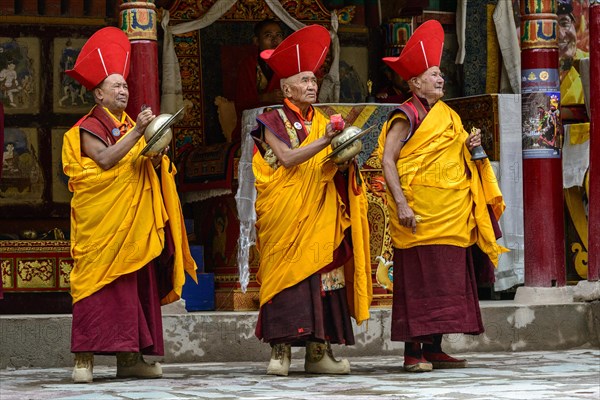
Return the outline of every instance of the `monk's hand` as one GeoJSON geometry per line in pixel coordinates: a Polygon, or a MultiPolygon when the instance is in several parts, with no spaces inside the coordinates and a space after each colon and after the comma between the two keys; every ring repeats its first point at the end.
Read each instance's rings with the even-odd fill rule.
{"type": "Polygon", "coordinates": [[[481,129],[480,129],[473,127],[471,130],[471,132],[467,138],[466,143],[469,151],[478,146],[481,145],[481,129]]]}
{"type": "Polygon", "coordinates": [[[342,131],[338,130],[337,130],[333,128],[333,124],[330,122],[326,125],[326,129],[325,136],[328,140],[330,143],[333,138],[334,137],[342,131]]]}
{"type": "Polygon", "coordinates": [[[150,123],[155,117],[155,116],[152,111],[151,108],[147,107],[148,108],[143,108],[141,112],[138,115],[136,121],[136,130],[141,134],[143,134],[145,130],[150,123]]]}
{"type": "Polygon", "coordinates": [[[408,228],[411,228],[413,234],[417,233],[416,232],[416,224],[417,224],[414,212],[407,204],[397,205],[397,214],[401,225],[408,228]]]}
{"type": "Polygon", "coordinates": [[[167,147],[157,154],[151,157],[150,158],[151,161],[154,168],[157,169],[160,167],[163,156],[167,154],[169,149],[169,146],[167,146],[167,147]]]}
{"type": "Polygon", "coordinates": [[[336,163],[338,170],[342,172],[347,171],[350,165],[353,161],[353,159],[340,163],[336,163]]]}

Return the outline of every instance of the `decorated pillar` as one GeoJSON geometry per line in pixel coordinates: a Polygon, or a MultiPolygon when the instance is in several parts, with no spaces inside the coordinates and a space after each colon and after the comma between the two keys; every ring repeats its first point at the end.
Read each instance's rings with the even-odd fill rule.
{"type": "Polygon", "coordinates": [[[560,93],[557,29],[556,0],[522,0],[521,5],[521,69],[522,94],[523,190],[525,251],[525,286],[538,287],[564,286],[566,282],[561,150],[562,144],[562,131],[559,113],[560,93]]]}
{"type": "MultiPolygon", "coordinates": [[[[600,280],[600,207],[597,206],[600,199],[600,85],[593,83],[590,86],[590,152],[589,175],[589,189],[588,240],[588,281],[596,281],[600,280]]],[[[589,17],[590,59],[590,78],[594,80],[600,76],[600,0],[590,0],[589,17]]]]}
{"type": "Polygon", "coordinates": [[[140,111],[142,105],[149,105],[156,115],[160,111],[160,101],[158,71],[158,54],[157,31],[156,8],[153,0],[141,1],[135,1],[123,0],[120,9],[120,27],[127,35],[131,43],[131,64],[129,76],[127,81],[130,94],[129,103],[126,111],[134,120],[140,111]]]}

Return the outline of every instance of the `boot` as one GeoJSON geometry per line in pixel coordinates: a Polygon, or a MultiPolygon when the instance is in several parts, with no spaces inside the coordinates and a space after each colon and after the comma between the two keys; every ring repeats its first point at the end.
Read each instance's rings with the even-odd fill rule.
{"type": "Polygon", "coordinates": [[[141,353],[137,352],[119,352],[117,355],[117,378],[128,378],[132,377],[137,378],[158,378],[162,377],[162,368],[159,362],[146,363],[141,353]]]}
{"type": "Polygon", "coordinates": [[[309,341],[306,345],[305,370],[307,373],[318,374],[350,374],[350,362],[346,359],[336,360],[333,355],[330,343],[328,342],[322,343],[309,341]]]}
{"type": "Polygon", "coordinates": [[[73,370],[72,377],[74,383],[89,383],[93,381],[93,357],[94,357],[92,352],[79,352],[75,354],[75,365],[73,370]]]}
{"type": "Polygon", "coordinates": [[[416,342],[405,342],[404,355],[404,370],[408,372],[428,372],[433,369],[433,365],[427,360],[423,357],[421,348],[421,344],[416,342]]]}
{"type": "Polygon", "coordinates": [[[273,344],[271,352],[271,358],[269,364],[267,368],[267,374],[270,375],[287,376],[289,368],[291,361],[291,344],[273,344]]]}
{"type": "Polygon", "coordinates": [[[441,347],[442,335],[433,335],[433,344],[423,344],[423,357],[432,364],[434,369],[440,369],[463,368],[467,367],[467,360],[463,359],[457,359],[446,354],[441,347]]]}

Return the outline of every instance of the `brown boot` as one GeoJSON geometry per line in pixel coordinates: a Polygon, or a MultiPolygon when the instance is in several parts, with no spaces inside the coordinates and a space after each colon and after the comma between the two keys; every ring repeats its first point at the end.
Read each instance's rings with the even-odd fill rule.
{"type": "Polygon", "coordinates": [[[72,378],[74,383],[89,383],[93,381],[93,352],[79,352],[75,354],[75,365],[72,374],[72,378]]]}
{"type": "Polygon", "coordinates": [[[117,377],[122,378],[127,378],[131,377],[145,379],[158,378],[162,377],[162,368],[159,362],[146,363],[141,353],[137,352],[119,352],[117,355],[117,377]]]}
{"type": "Polygon", "coordinates": [[[305,370],[306,372],[314,374],[350,374],[350,362],[346,359],[336,360],[333,355],[330,343],[329,342],[323,343],[309,341],[306,345],[305,370]]]}
{"type": "Polygon", "coordinates": [[[267,374],[271,375],[286,376],[288,375],[288,372],[291,361],[291,344],[276,344],[272,346],[271,354],[271,358],[267,370],[267,374]]]}

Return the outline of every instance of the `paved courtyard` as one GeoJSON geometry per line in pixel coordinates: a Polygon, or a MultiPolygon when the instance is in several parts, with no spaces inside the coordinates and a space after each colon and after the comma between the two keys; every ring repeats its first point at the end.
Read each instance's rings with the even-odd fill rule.
{"type": "Polygon", "coordinates": [[[435,370],[430,373],[414,374],[402,372],[402,357],[371,357],[351,358],[352,374],[345,376],[324,376],[308,375],[303,372],[303,359],[293,359],[289,377],[276,377],[264,375],[267,362],[174,364],[164,365],[164,378],[154,380],[116,379],[114,366],[95,366],[94,384],[71,384],[69,368],[0,370],[0,400],[44,399],[63,400],[156,399],[342,399],[468,399],[472,400],[509,399],[529,400],[550,399],[600,399],[600,349],[577,349],[551,352],[475,353],[461,355],[469,359],[470,368],[456,370],[435,370]]]}

